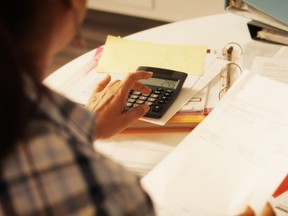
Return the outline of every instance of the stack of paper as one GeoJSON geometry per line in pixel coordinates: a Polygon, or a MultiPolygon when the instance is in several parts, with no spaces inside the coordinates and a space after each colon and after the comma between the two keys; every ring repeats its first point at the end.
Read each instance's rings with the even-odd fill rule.
{"type": "MultiPolygon", "coordinates": [[[[199,126],[194,130],[163,160],[141,181],[143,185],[151,195],[156,205],[160,215],[175,215],[179,216],[198,215],[238,215],[245,209],[247,205],[251,206],[258,216],[266,203],[270,199],[273,193],[287,174],[288,154],[287,135],[288,127],[288,67],[283,59],[283,55],[276,58],[256,58],[251,72],[246,72],[233,86],[217,106],[199,126]]],[[[285,206],[283,199],[274,200],[278,207],[285,206]]]]}

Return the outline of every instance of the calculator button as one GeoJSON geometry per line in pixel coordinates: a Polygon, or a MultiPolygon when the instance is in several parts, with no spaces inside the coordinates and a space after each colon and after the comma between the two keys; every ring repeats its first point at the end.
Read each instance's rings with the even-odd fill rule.
{"type": "Polygon", "coordinates": [[[154,103],[152,102],[146,101],[145,104],[149,106],[150,106],[154,103]]]}
{"type": "Polygon", "coordinates": [[[169,98],[165,96],[162,96],[161,99],[163,100],[167,100],[169,98]]]}
{"type": "Polygon", "coordinates": [[[167,88],[166,93],[173,93],[175,91],[168,89],[167,88]]]}
{"type": "Polygon", "coordinates": [[[139,104],[144,104],[144,101],[142,100],[137,100],[136,103],[139,104]]]}
{"type": "Polygon", "coordinates": [[[130,98],[135,99],[136,99],[140,96],[136,95],[134,95],[134,94],[130,96],[130,98]]]}
{"type": "Polygon", "coordinates": [[[126,107],[132,107],[133,103],[126,103],[126,107]]]}
{"type": "Polygon", "coordinates": [[[155,90],[154,89],[153,93],[158,95],[161,94],[161,91],[155,90]]]}
{"type": "Polygon", "coordinates": [[[148,97],[146,96],[140,96],[139,99],[142,100],[147,100],[148,97]]]}
{"type": "Polygon", "coordinates": [[[153,106],[152,111],[157,112],[159,112],[161,110],[162,106],[157,104],[158,105],[153,106]]]}
{"type": "Polygon", "coordinates": [[[135,92],[132,94],[137,95],[141,95],[141,92],[137,91],[133,91],[135,92]]]}
{"type": "Polygon", "coordinates": [[[133,103],[137,100],[131,98],[130,97],[127,101],[128,102],[133,103]]]}
{"type": "Polygon", "coordinates": [[[165,89],[161,88],[157,88],[158,91],[163,91],[165,89]]]}
{"type": "Polygon", "coordinates": [[[165,104],[165,101],[163,100],[159,100],[158,103],[161,104],[165,104]]]}
{"type": "Polygon", "coordinates": [[[166,93],[168,92],[164,93],[164,96],[168,96],[167,97],[171,96],[171,93],[166,93]]]}
{"type": "Polygon", "coordinates": [[[157,99],[153,98],[148,98],[149,103],[150,102],[153,102],[157,99]]]}
{"type": "Polygon", "coordinates": [[[156,94],[151,94],[150,97],[153,98],[157,98],[159,96],[156,94]]]}
{"type": "Polygon", "coordinates": [[[133,107],[137,107],[139,105],[135,103],[134,105],[133,103],[133,107]]]}

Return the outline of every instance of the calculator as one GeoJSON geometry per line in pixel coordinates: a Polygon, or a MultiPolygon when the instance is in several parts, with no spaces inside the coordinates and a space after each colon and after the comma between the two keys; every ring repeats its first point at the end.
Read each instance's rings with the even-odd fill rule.
{"type": "Polygon", "coordinates": [[[162,68],[141,66],[136,71],[149,71],[153,72],[152,78],[139,80],[142,83],[148,86],[152,90],[150,94],[142,94],[141,92],[133,90],[130,91],[128,98],[126,102],[126,111],[132,108],[142,104],[146,104],[150,106],[150,110],[145,114],[145,117],[157,118],[161,118],[173,103],[179,94],[182,88],[183,84],[187,77],[187,73],[166,69],[162,68]]]}

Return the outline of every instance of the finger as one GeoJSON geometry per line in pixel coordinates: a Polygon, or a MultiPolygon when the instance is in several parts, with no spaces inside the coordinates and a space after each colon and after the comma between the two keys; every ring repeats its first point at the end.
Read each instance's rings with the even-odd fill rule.
{"type": "Polygon", "coordinates": [[[108,85],[111,80],[111,76],[108,74],[107,74],[104,79],[99,82],[96,86],[94,90],[94,92],[99,92],[101,91],[108,85]]]}
{"type": "Polygon", "coordinates": [[[118,80],[115,80],[109,83],[111,84],[107,85],[110,87],[116,86],[115,85],[120,83],[121,81],[117,79],[118,80]]]}
{"type": "Polygon", "coordinates": [[[122,92],[124,95],[128,95],[129,91],[134,88],[136,82],[138,82],[138,80],[144,79],[148,79],[153,76],[153,72],[141,71],[135,71],[137,72],[130,73],[126,76],[121,85],[122,92]]]}
{"type": "Polygon", "coordinates": [[[153,72],[151,71],[137,71],[135,72],[129,73],[127,77],[131,79],[135,79],[133,80],[137,81],[141,79],[148,79],[152,77],[153,76],[153,72]]]}
{"type": "MultiPolygon", "coordinates": [[[[110,101],[111,101],[114,96],[115,98],[115,93],[116,93],[119,87],[118,88],[120,81],[121,80],[116,80],[112,82],[107,86],[107,87],[105,91],[101,92],[101,98],[99,98],[98,103],[96,109],[99,109],[110,101]]],[[[125,99],[125,103],[126,105],[126,101],[125,99]]]]}
{"type": "Polygon", "coordinates": [[[153,72],[140,71],[136,71],[138,72],[129,73],[125,78],[123,82],[123,89],[127,89],[127,91],[129,91],[134,88],[135,83],[139,81],[141,79],[149,79],[151,76],[152,78],[153,72]]]}
{"type": "Polygon", "coordinates": [[[143,93],[144,94],[149,94],[151,91],[151,89],[147,86],[144,84],[140,82],[136,82],[134,85],[133,90],[139,91],[143,93]]]}
{"type": "Polygon", "coordinates": [[[260,215],[263,216],[276,216],[276,214],[273,209],[271,205],[268,203],[266,203],[266,204],[262,211],[260,215]]]}
{"type": "Polygon", "coordinates": [[[246,207],[245,211],[238,215],[239,216],[255,216],[255,214],[253,210],[250,206],[246,206],[246,207]]]}
{"type": "Polygon", "coordinates": [[[139,118],[144,116],[150,109],[150,107],[148,105],[144,104],[133,108],[123,115],[123,122],[127,122],[125,123],[127,124],[139,118]]]}

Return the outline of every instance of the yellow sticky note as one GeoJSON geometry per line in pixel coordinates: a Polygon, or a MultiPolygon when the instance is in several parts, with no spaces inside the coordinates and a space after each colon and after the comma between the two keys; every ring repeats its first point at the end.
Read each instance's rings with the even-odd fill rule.
{"type": "Polygon", "coordinates": [[[134,72],[140,66],[158,67],[178,71],[185,72],[191,75],[202,75],[203,73],[206,56],[207,48],[206,46],[198,45],[176,45],[135,41],[112,36],[108,36],[99,62],[97,66],[97,72],[118,73],[123,73],[134,72]]]}

